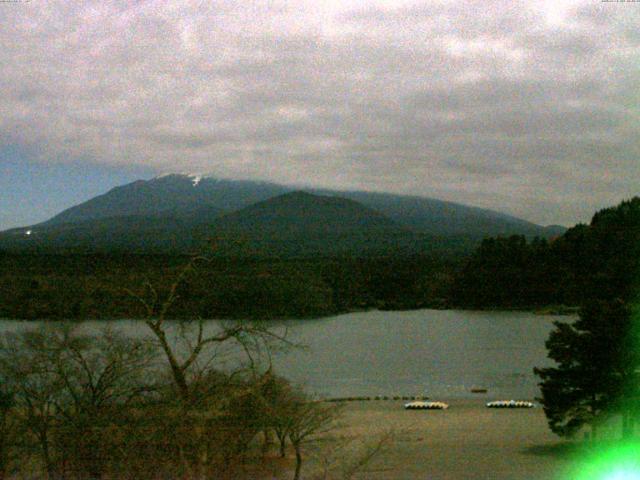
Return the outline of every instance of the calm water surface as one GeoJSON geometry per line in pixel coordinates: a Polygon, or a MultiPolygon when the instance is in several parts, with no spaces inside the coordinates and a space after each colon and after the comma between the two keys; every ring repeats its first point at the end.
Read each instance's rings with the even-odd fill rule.
{"type": "MultiPolygon", "coordinates": [[[[533,367],[549,365],[544,344],[554,320],[570,321],[569,317],[541,316],[526,312],[494,312],[419,310],[406,312],[362,312],[321,319],[286,322],[289,338],[308,347],[274,355],[273,362],[277,372],[313,392],[328,396],[383,395],[427,395],[431,397],[451,398],[472,396],[469,390],[474,387],[488,388],[487,398],[514,398],[531,399],[538,395],[537,379],[532,372],[533,367]]],[[[133,335],[145,335],[146,328],[140,321],[118,321],[108,323],[133,335]]],[[[14,331],[32,323],[1,320],[0,331],[14,331]]],[[[100,328],[105,322],[87,322],[90,328],[100,328]]]]}

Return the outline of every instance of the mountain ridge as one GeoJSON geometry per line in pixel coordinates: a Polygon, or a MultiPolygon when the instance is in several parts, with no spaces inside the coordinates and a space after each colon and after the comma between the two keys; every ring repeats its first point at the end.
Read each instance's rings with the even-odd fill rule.
{"type": "Polygon", "coordinates": [[[520,234],[530,237],[550,237],[556,235],[556,231],[499,212],[423,197],[397,195],[385,193],[315,189],[299,189],[266,182],[238,181],[173,174],[146,180],[140,180],[114,188],[85,202],[65,210],[41,224],[0,232],[0,248],[11,250],[107,250],[111,247],[126,251],[165,250],[179,252],[190,251],[211,236],[232,237],[239,234],[257,251],[286,255],[349,254],[402,251],[410,253],[421,252],[436,244],[443,246],[456,243],[468,250],[479,240],[488,236],[520,234]]]}
{"type": "Polygon", "coordinates": [[[83,203],[64,210],[42,224],[68,223],[90,219],[135,214],[161,216],[167,212],[184,213],[206,205],[214,206],[227,213],[284,193],[301,190],[324,196],[337,196],[353,200],[380,212],[401,223],[429,231],[428,222],[434,224],[439,230],[429,232],[444,235],[469,233],[468,219],[480,218],[478,233],[492,235],[502,233],[544,234],[545,227],[505,213],[479,207],[421,196],[351,190],[335,190],[323,188],[304,188],[287,186],[275,183],[244,180],[226,180],[203,175],[194,186],[194,175],[180,174],[167,174],[147,180],[137,180],[128,184],[116,187],[83,203]],[[445,223],[457,220],[454,229],[445,223]],[[523,228],[529,232],[520,232],[523,228]]]}

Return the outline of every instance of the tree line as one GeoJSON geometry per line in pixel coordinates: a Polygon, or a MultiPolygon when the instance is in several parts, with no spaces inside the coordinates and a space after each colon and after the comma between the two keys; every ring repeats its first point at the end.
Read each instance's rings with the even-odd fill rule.
{"type": "MultiPolygon", "coordinates": [[[[262,319],[319,317],[357,310],[377,309],[441,308],[447,305],[448,289],[458,263],[426,256],[357,258],[269,259],[207,255],[208,259],[180,286],[181,301],[171,307],[172,318],[262,319]]],[[[0,253],[0,318],[81,320],[94,319],[144,318],[146,310],[127,291],[142,294],[146,284],[153,283],[162,292],[169,291],[171,280],[192,257],[184,256],[124,255],[24,255],[4,254],[0,253]]]]}
{"type": "Polygon", "coordinates": [[[640,198],[636,197],[617,206],[597,212],[588,225],[580,224],[570,229],[561,236],[551,241],[536,238],[529,242],[522,236],[486,238],[456,276],[451,289],[449,300],[452,305],[469,308],[533,308],[554,305],[580,306],[593,299],[619,297],[628,298],[637,288],[637,269],[640,256],[640,198]]]}
{"type": "Polygon", "coordinates": [[[556,363],[554,367],[534,369],[540,379],[541,399],[551,430],[559,435],[569,437],[589,426],[592,439],[597,438],[600,425],[610,423],[616,418],[620,419],[622,438],[629,439],[635,435],[635,428],[640,416],[640,289],[640,198],[634,198],[615,207],[600,211],[594,216],[590,225],[577,227],[567,233],[556,248],[560,251],[579,252],[565,260],[567,270],[574,276],[573,288],[580,287],[583,291],[575,293],[580,309],[579,316],[574,322],[556,322],[546,344],[551,359],[556,363]]]}

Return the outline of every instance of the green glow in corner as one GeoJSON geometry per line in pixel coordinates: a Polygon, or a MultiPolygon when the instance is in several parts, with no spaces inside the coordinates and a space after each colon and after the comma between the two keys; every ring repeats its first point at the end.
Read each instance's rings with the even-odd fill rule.
{"type": "Polygon", "coordinates": [[[640,443],[634,442],[632,443],[622,443],[614,445],[604,446],[596,452],[593,452],[588,455],[574,467],[570,475],[566,476],[563,480],[640,480],[640,443]]]}
{"type": "Polygon", "coordinates": [[[605,480],[640,480],[640,474],[636,472],[623,469],[622,470],[616,471],[611,474],[606,475],[605,480]]]}

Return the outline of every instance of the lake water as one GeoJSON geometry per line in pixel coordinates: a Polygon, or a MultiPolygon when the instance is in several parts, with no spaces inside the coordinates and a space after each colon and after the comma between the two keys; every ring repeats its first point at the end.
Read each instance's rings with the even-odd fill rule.
{"type": "MultiPolygon", "coordinates": [[[[308,347],[274,355],[273,360],[276,372],[318,394],[333,397],[362,396],[427,395],[432,398],[459,398],[473,396],[469,389],[475,387],[488,388],[487,399],[500,398],[532,399],[540,393],[532,367],[550,365],[544,344],[555,320],[570,321],[569,317],[541,316],[526,312],[485,312],[445,310],[419,310],[403,312],[361,312],[314,320],[288,321],[289,339],[308,347]]],[[[108,323],[135,336],[146,334],[146,327],[140,321],[118,321],[108,323]]],[[[1,320],[0,331],[14,331],[31,323],[1,320]]],[[[90,328],[98,328],[106,323],[86,322],[90,328]]]]}

